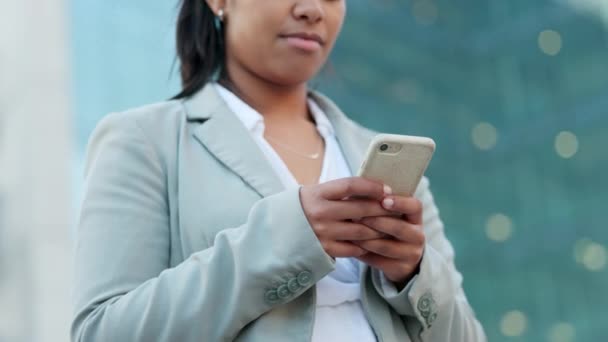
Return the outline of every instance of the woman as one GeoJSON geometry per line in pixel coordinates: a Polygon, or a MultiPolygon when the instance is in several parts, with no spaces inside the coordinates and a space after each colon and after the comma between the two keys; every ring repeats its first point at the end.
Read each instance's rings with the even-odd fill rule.
{"type": "Polygon", "coordinates": [[[73,341],[479,341],[486,339],[463,293],[462,280],[453,263],[454,252],[446,237],[425,178],[413,199],[391,195],[390,187],[352,175],[374,133],[353,123],[325,96],[308,90],[307,83],[324,64],[342,27],[346,9],[345,0],[292,0],[270,1],[248,0],[183,0],[176,35],[184,89],[174,100],[108,116],[97,127],[90,140],[86,169],[87,181],[77,239],[75,279],[75,315],[71,332],[73,341]]]}

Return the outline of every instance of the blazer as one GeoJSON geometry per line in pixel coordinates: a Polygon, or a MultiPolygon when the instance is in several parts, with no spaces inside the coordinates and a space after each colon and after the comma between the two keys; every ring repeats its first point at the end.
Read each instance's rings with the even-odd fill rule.
{"type": "MultiPolygon", "coordinates": [[[[298,189],[286,190],[245,128],[211,86],[207,86],[188,99],[168,101],[106,116],[96,127],[89,141],[85,169],[86,181],[76,238],[73,287],[74,307],[71,335],[73,341],[99,342],[104,341],[265,341],[310,341],[315,311],[315,283],[333,270],[334,262],[324,251],[312,230],[301,207],[298,189]]],[[[364,266],[361,272],[362,306],[379,341],[485,341],[485,336],[463,292],[461,275],[454,266],[454,250],[446,238],[429,187],[429,181],[424,177],[416,193],[424,207],[424,226],[427,242],[419,273],[404,290],[396,294],[383,294],[378,271],[364,266]]],[[[354,175],[374,132],[360,126],[346,116],[324,95],[312,90],[308,92],[324,111],[335,128],[337,139],[354,175]]]]}

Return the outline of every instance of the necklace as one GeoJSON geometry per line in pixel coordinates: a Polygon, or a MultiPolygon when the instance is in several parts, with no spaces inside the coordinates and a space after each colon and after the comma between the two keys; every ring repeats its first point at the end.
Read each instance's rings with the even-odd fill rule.
{"type": "Polygon", "coordinates": [[[290,151],[296,154],[306,158],[315,160],[319,158],[321,154],[321,150],[322,146],[319,148],[319,152],[317,152],[313,154],[305,154],[297,151],[287,145],[282,143],[274,138],[271,137],[267,135],[265,137],[270,140],[274,142],[285,149],[290,151]]]}

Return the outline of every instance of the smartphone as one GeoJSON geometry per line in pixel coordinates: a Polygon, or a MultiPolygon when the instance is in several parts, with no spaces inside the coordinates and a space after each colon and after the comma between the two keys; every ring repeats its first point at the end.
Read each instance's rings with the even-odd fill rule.
{"type": "Polygon", "coordinates": [[[390,134],[379,134],[374,137],[369,146],[362,164],[358,172],[358,176],[382,182],[392,188],[393,194],[403,196],[409,197],[413,196],[420,181],[430,162],[436,147],[435,142],[430,138],[424,137],[390,134]]]}

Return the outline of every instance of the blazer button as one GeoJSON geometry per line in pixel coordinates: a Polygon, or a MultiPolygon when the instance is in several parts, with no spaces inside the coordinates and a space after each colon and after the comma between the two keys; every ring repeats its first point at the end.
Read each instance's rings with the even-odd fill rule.
{"type": "Polygon", "coordinates": [[[296,293],[300,288],[297,278],[293,277],[295,278],[290,279],[287,284],[288,289],[293,293],[296,293]]]}
{"type": "Polygon", "coordinates": [[[429,291],[420,298],[417,304],[417,308],[421,315],[424,319],[428,329],[429,329],[437,317],[437,306],[435,300],[433,296],[429,291]]]}
{"type": "Polygon", "coordinates": [[[277,290],[277,292],[278,298],[283,299],[288,298],[291,294],[290,290],[288,289],[288,285],[284,284],[280,286],[279,286],[277,290]]]}
{"type": "Polygon", "coordinates": [[[303,271],[298,274],[297,279],[298,284],[303,287],[309,285],[312,279],[312,275],[310,272],[306,271],[303,271]]]}
{"type": "Polygon", "coordinates": [[[425,293],[419,300],[417,304],[417,307],[423,317],[428,317],[435,308],[435,301],[431,293],[425,293]]]}
{"type": "Polygon", "coordinates": [[[265,294],[265,301],[270,304],[273,304],[279,301],[279,298],[276,290],[268,290],[265,294]]]}

